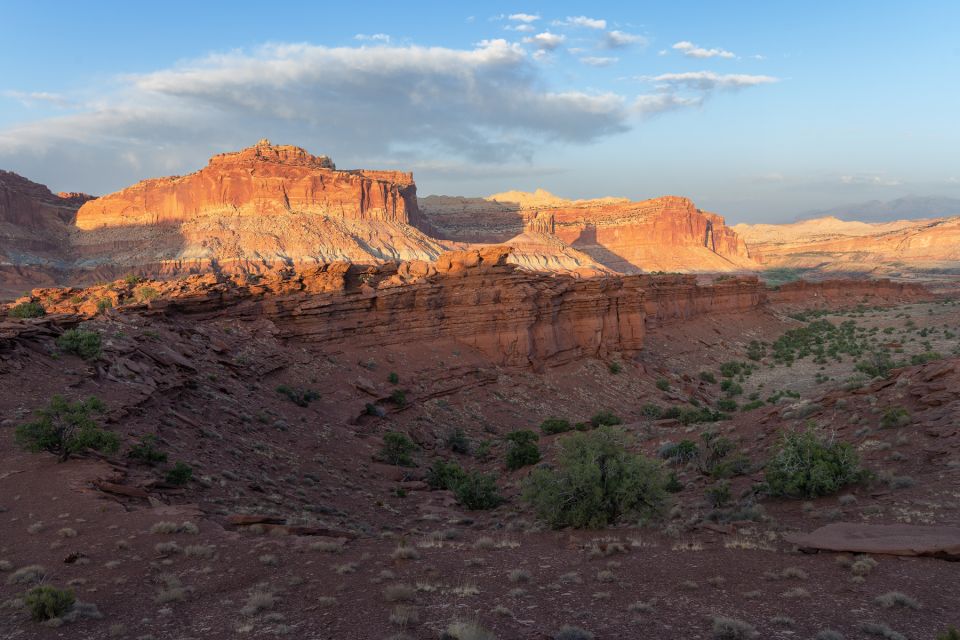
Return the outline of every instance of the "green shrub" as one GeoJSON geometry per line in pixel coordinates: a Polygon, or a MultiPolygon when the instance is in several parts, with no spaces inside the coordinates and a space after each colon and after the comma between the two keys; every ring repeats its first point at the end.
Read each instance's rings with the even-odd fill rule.
{"type": "Polygon", "coordinates": [[[47,585],[42,585],[33,588],[26,592],[24,600],[33,620],[39,622],[61,617],[71,609],[75,601],[74,591],[67,589],[60,589],[47,585]]]}
{"type": "Polygon", "coordinates": [[[411,454],[415,451],[417,447],[408,436],[402,433],[390,431],[385,434],[383,440],[383,445],[380,452],[380,457],[389,464],[400,466],[415,466],[411,454]]]}
{"type": "Polygon", "coordinates": [[[859,466],[859,460],[854,448],[847,442],[828,442],[820,437],[809,427],[805,431],[784,432],[776,451],[766,466],[766,480],[770,494],[789,497],[808,498],[832,494],[846,485],[862,481],[866,474],[859,466]]]}
{"type": "Polygon", "coordinates": [[[742,412],[751,411],[761,407],[765,404],[763,400],[754,400],[743,405],[739,408],[742,412]]]}
{"type": "Polygon", "coordinates": [[[16,441],[25,448],[32,451],[45,451],[59,455],[60,461],[65,461],[70,455],[89,449],[111,452],[116,451],[119,446],[119,438],[114,434],[100,428],[91,414],[104,412],[104,405],[97,397],[91,397],[86,400],[70,403],[61,396],[55,395],[47,407],[37,411],[37,420],[18,426],[15,433],[16,441]]]}
{"type": "Polygon", "coordinates": [[[715,376],[712,372],[704,371],[700,371],[699,376],[700,380],[706,382],[710,384],[715,384],[717,380],[715,376]]]}
{"type": "Polygon", "coordinates": [[[89,360],[97,358],[101,353],[101,337],[99,332],[76,328],[66,331],[57,338],[56,344],[59,349],[65,352],[77,355],[84,359],[89,360]]]}
{"type": "Polygon", "coordinates": [[[126,284],[132,286],[137,284],[141,281],[141,277],[136,274],[128,274],[122,279],[126,284]]]}
{"type": "Polygon", "coordinates": [[[766,354],[766,349],[763,344],[756,340],[751,340],[747,352],[747,357],[753,361],[760,361],[766,354]]]}
{"type": "Polygon", "coordinates": [[[388,375],[388,382],[395,385],[399,383],[400,380],[399,375],[395,372],[390,372],[388,375]]]}
{"type": "Polygon", "coordinates": [[[641,414],[645,416],[650,418],[657,419],[661,418],[663,414],[663,409],[658,405],[651,403],[646,403],[641,406],[641,414]]]}
{"type": "Polygon", "coordinates": [[[623,368],[622,363],[614,361],[610,363],[608,367],[611,374],[618,374],[622,372],[623,368]]]}
{"type": "Polygon", "coordinates": [[[572,430],[573,428],[569,420],[551,417],[543,421],[540,426],[541,430],[546,434],[553,434],[560,433],[572,430]]]}
{"type": "Polygon", "coordinates": [[[482,510],[495,508],[503,502],[498,490],[493,476],[474,471],[465,474],[463,478],[457,482],[454,488],[454,494],[458,502],[470,510],[482,510]]]}
{"type": "Polygon", "coordinates": [[[911,420],[910,413],[903,407],[891,407],[886,410],[881,418],[880,425],[883,428],[896,428],[905,426],[909,424],[911,420]]]}
{"type": "Polygon", "coordinates": [[[144,286],[137,289],[137,296],[143,301],[148,302],[155,299],[159,296],[159,291],[152,287],[144,286]]]}
{"type": "Polygon", "coordinates": [[[665,490],[671,493],[677,493],[683,490],[684,486],[679,480],[675,472],[670,472],[666,481],[664,485],[665,490]]]}
{"type": "Polygon", "coordinates": [[[710,505],[715,508],[721,508],[727,505],[731,498],[731,493],[729,481],[723,480],[706,489],[705,494],[707,500],[710,505]]]}
{"type": "Polygon", "coordinates": [[[597,413],[591,417],[590,422],[593,427],[610,426],[620,425],[622,421],[619,417],[608,410],[604,410],[597,413]]]}
{"type": "Polygon", "coordinates": [[[141,438],[140,442],[133,446],[128,453],[128,457],[143,462],[152,466],[167,461],[167,454],[157,449],[155,445],[157,439],[152,435],[146,435],[141,438]]]}
{"type": "Polygon", "coordinates": [[[944,632],[937,635],[937,640],[960,640],[960,631],[957,627],[951,625],[944,632]]]}
{"type": "Polygon", "coordinates": [[[536,433],[530,430],[519,430],[509,433],[506,437],[510,444],[506,456],[506,464],[508,469],[515,470],[539,462],[541,455],[536,443],[540,437],[536,433]]]}
{"type": "Polygon", "coordinates": [[[678,443],[668,443],[661,448],[659,453],[661,458],[683,464],[691,461],[698,457],[699,451],[697,444],[693,441],[689,440],[684,440],[678,443]]]}
{"type": "Polygon", "coordinates": [[[428,470],[425,479],[428,485],[434,489],[443,489],[454,490],[459,482],[463,480],[466,474],[460,466],[453,462],[448,463],[437,458],[428,470]]]}
{"type": "Polygon", "coordinates": [[[737,403],[735,400],[727,398],[717,399],[716,406],[720,411],[731,412],[736,411],[738,407],[737,403]]]}
{"type": "Polygon", "coordinates": [[[402,407],[406,405],[406,393],[404,390],[396,389],[391,394],[390,398],[392,402],[398,406],[402,407]]]}
{"type": "Polygon", "coordinates": [[[740,374],[743,370],[743,363],[735,361],[730,361],[721,364],[720,370],[723,377],[730,378],[740,374]]]}
{"type": "Polygon", "coordinates": [[[483,440],[478,444],[475,456],[478,460],[483,461],[488,461],[492,456],[491,450],[492,444],[489,440],[483,440]]]}
{"type": "Polygon", "coordinates": [[[97,312],[100,313],[104,312],[112,308],[113,306],[112,300],[109,298],[101,298],[97,303],[97,312]]]}
{"type": "Polygon", "coordinates": [[[666,503],[665,481],[659,464],[642,456],[628,452],[625,447],[626,436],[622,431],[605,426],[592,432],[574,434],[560,441],[556,468],[536,468],[524,484],[523,496],[534,508],[538,516],[554,528],[566,527],[591,528],[602,527],[616,522],[622,517],[651,517],[660,514],[666,503]]]}
{"type": "Polygon", "coordinates": [[[36,318],[46,315],[46,311],[41,303],[33,301],[26,302],[20,303],[8,309],[8,316],[16,318],[36,318]]]}
{"type": "Polygon", "coordinates": [[[182,462],[177,462],[166,474],[165,480],[168,484],[177,485],[182,485],[187,483],[192,478],[193,472],[192,468],[188,465],[182,462]]]}
{"type": "Polygon", "coordinates": [[[446,439],[446,446],[453,452],[466,455],[470,453],[470,443],[463,430],[459,428],[456,428],[448,432],[446,439]]]}
{"type": "Polygon", "coordinates": [[[312,401],[320,398],[320,394],[316,390],[294,388],[284,384],[282,384],[276,387],[276,392],[286,396],[290,401],[299,406],[303,407],[307,407],[312,401]]]}
{"type": "Polygon", "coordinates": [[[655,385],[659,390],[664,391],[668,391],[671,386],[669,380],[663,377],[661,377],[656,380],[655,385]]]}

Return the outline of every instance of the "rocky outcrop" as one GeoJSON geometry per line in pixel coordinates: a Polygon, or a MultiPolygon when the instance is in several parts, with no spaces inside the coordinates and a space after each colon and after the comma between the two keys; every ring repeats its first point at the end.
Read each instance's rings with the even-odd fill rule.
{"type": "Polygon", "coordinates": [[[421,210],[426,228],[445,239],[472,242],[511,242],[515,235],[533,232],[549,234],[607,268],[622,273],[658,271],[707,272],[744,270],[757,267],[741,238],[726,225],[722,217],[699,209],[687,198],[668,196],[637,202],[613,198],[571,201],[558,198],[541,190],[534,193],[508,192],[485,199],[430,197],[421,200],[421,210]]]}
{"type": "Polygon", "coordinates": [[[753,256],[766,267],[806,269],[837,273],[862,273],[896,276],[926,271],[935,273],[960,270],[960,217],[875,223],[844,221],[831,216],[786,225],[736,225],[733,229],[744,238],[753,256]]]}
{"type": "Polygon", "coordinates": [[[741,276],[718,278],[710,284],[699,284],[695,275],[667,275],[663,276],[640,276],[645,295],[646,320],[648,327],[660,326],[706,314],[729,313],[752,313],[767,302],[767,288],[754,276],[741,276]]]}
{"type": "Polygon", "coordinates": [[[70,193],[53,194],[47,187],[33,182],[12,172],[0,171],[0,262],[17,265],[49,264],[58,260],[59,254],[65,250],[69,226],[79,207],[92,197],[84,194],[70,193]]]}
{"type": "Polygon", "coordinates": [[[425,346],[445,342],[469,345],[502,366],[542,368],[586,357],[605,357],[615,353],[631,356],[641,349],[645,332],[643,294],[640,277],[611,276],[588,279],[523,271],[508,262],[509,248],[491,247],[485,249],[445,253],[433,261],[412,261],[365,267],[339,262],[307,270],[290,270],[261,277],[206,274],[173,281],[132,285],[116,283],[109,288],[36,290],[33,295],[52,311],[94,314],[101,300],[109,299],[113,308],[138,307],[142,287],[152,287],[157,297],[144,306],[157,313],[192,314],[198,321],[213,318],[244,320],[270,319],[283,337],[334,347],[343,343],[356,347],[412,343],[425,346]]]}
{"type": "Polygon", "coordinates": [[[937,297],[925,287],[917,283],[897,282],[886,279],[837,279],[835,280],[811,281],[800,280],[787,283],[771,288],[767,294],[770,301],[778,305],[801,308],[849,308],[861,305],[870,306],[884,306],[932,300],[937,297]]]}

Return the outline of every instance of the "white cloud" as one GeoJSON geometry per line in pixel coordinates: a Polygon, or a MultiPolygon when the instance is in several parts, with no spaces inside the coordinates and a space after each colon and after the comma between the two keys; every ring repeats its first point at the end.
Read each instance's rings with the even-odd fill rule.
{"type": "Polygon", "coordinates": [[[359,41],[370,41],[385,44],[391,43],[391,36],[381,33],[375,34],[356,34],[353,38],[359,41]]]}
{"type": "Polygon", "coordinates": [[[735,89],[779,82],[778,78],[765,75],[737,74],[719,74],[707,71],[699,71],[697,72],[667,73],[656,76],[643,76],[638,79],[659,83],[671,87],[682,87],[702,91],[711,91],[715,89],[735,89]]]}
{"type": "Polygon", "coordinates": [[[530,24],[525,23],[515,24],[503,26],[505,30],[518,32],[525,33],[529,33],[535,31],[536,27],[530,24]]]}
{"type": "Polygon", "coordinates": [[[871,186],[898,186],[902,184],[901,180],[880,175],[868,174],[859,174],[855,175],[846,175],[840,176],[840,183],[846,185],[862,186],[866,185],[871,186]]]}
{"type": "Polygon", "coordinates": [[[607,28],[607,22],[603,19],[597,19],[584,16],[568,17],[564,20],[560,21],[556,21],[553,23],[559,26],[579,27],[602,30],[607,28]]]}
{"type": "Polygon", "coordinates": [[[734,53],[723,49],[715,48],[708,49],[700,47],[688,41],[682,41],[674,44],[672,48],[681,52],[686,56],[697,58],[711,58],[715,57],[731,59],[736,57],[734,53]]]}
{"type": "Polygon", "coordinates": [[[527,23],[529,23],[537,21],[542,17],[538,14],[516,13],[508,16],[508,20],[527,23]]]}
{"type": "Polygon", "coordinates": [[[602,44],[607,48],[621,48],[635,44],[640,45],[647,45],[647,39],[641,35],[632,34],[617,30],[612,30],[605,33],[603,39],[602,44]]]}
{"type": "Polygon", "coordinates": [[[650,116],[668,111],[698,106],[702,104],[704,99],[702,96],[698,97],[686,97],[671,93],[664,92],[662,93],[641,95],[636,98],[632,105],[633,110],[641,116],[650,116]]]}
{"type": "Polygon", "coordinates": [[[0,95],[17,100],[25,106],[32,107],[38,103],[42,103],[64,108],[72,106],[76,103],[61,94],[50,92],[28,92],[12,90],[6,90],[0,95]]]}
{"type": "Polygon", "coordinates": [[[216,54],[151,73],[119,77],[94,90],[98,99],[73,113],[0,129],[0,165],[61,188],[105,192],[148,176],[196,169],[199,160],[216,152],[241,148],[262,137],[303,146],[316,153],[328,153],[342,166],[364,166],[366,159],[393,155],[409,166],[423,158],[454,159],[498,164],[513,158],[528,160],[547,142],[584,144],[629,129],[631,109],[624,97],[615,94],[552,90],[522,45],[489,39],[467,49],[413,46],[327,47],[304,44],[273,44],[252,50],[216,54]]]}
{"type": "Polygon", "coordinates": [[[591,56],[580,57],[581,62],[590,66],[599,67],[603,67],[610,66],[618,62],[619,58],[615,57],[591,56]]]}
{"type": "Polygon", "coordinates": [[[553,50],[560,46],[566,39],[566,36],[545,31],[530,37],[524,38],[523,43],[531,44],[543,50],[553,50]]]}

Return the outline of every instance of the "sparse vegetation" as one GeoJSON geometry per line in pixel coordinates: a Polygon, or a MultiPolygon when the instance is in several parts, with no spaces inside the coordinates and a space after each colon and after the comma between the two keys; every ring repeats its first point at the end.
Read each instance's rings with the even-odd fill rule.
{"type": "Polygon", "coordinates": [[[519,430],[509,433],[506,437],[509,443],[506,458],[506,465],[508,469],[515,470],[529,465],[536,464],[540,459],[540,452],[536,443],[539,437],[536,433],[530,430],[519,430]]]}
{"type": "Polygon", "coordinates": [[[397,466],[413,467],[414,463],[411,455],[417,448],[416,444],[406,435],[402,433],[389,431],[385,434],[383,440],[383,445],[380,451],[380,456],[386,463],[397,466]]]}
{"type": "Polygon", "coordinates": [[[92,360],[98,358],[101,353],[101,337],[98,332],[77,328],[67,330],[57,338],[56,345],[61,351],[74,354],[86,360],[92,360]]]}
{"type": "Polygon", "coordinates": [[[715,640],[748,640],[759,637],[759,634],[753,626],[748,623],[737,619],[726,617],[713,617],[712,633],[715,640]]]}
{"type": "Polygon", "coordinates": [[[43,317],[47,312],[41,303],[34,301],[27,301],[15,305],[9,308],[8,312],[8,316],[21,319],[43,317]]]}
{"type": "Polygon", "coordinates": [[[184,485],[192,479],[193,472],[192,468],[188,465],[182,462],[177,462],[166,474],[165,479],[168,484],[177,485],[184,485]]]}
{"type": "Polygon", "coordinates": [[[541,430],[546,434],[553,434],[571,431],[573,428],[569,420],[551,417],[543,421],[540,426],[541,430]]]}
{"type": "Polygon", "coordinates": [[[42,585],[30,589],[24,596],[24,601],[34,621],[43,621],[61,617],[68,612],[76,600],[73,590],[61,589],[48,585],[42,585]]]}
{"type": "Polygon", "coordinates": [[[46,451],[58,455],[61,461],[65,461],[72,455],[90,449],[108,452],[116,451],[119,446],[119,438],[114,434],[99,427],[93,417],[93,413],[102,413],[105,408],[102,402],[95,397],[71,403],[57,394],[51,400],[47,407],[37,411],[37,418],[33,421],[18,426],[16,430],[16,440],[23,447],[32,451],[46,451]]]}
{"type": "Polygon", "coordinates": [[[504,501],[497,488],[495,480],[492,476],[473,471],[465,474],[463,478],[457,482],[454,488],[454,494],[458,502],[468,509],[473,510],[483,510],[495,508],[504,501]]]}
{"type": "Polygon", "coordinates": [[[320,398],[320,394],[314,390],[296,388],[283,384],[276,387],[276,392],[287,397],[293,403],[301,407],[307,407],[311,402],[320,398]]]}
{"type": "Polygon", "coordinates": [[[133,446],[131,448],[127,455],[130,458],[152,466],[166,462],[168,455],[156,448],[156,437],[152,435],[146,435],[141,438],[139,442],[133,446]]]}
{"type": "Polygon", "coordinates": [[[539,468],[534,470],[525,485],[523,495],[535,508],[537,515],[553,527],[602,527],[613,523],[625,516],[648,518],[658,515],[667,503],[663,476],[659,463],[626,451],[624,432],[608,427],[602,427],[595,431],[571,435],[560,442],[556,469],[539,468]]]}
{"type": "Polygon", "coordinates": [[[784,432],[773,456],[766,465],[766,479],[769,491],[773,495],[798,498],[808,498],[832,494],[847,485],[861,481],[865,478],[865,472],[859,467],[859,458],[851,445],[843,442],[828,441],[818,436],[811,427],[801,431],[784,432]]]}

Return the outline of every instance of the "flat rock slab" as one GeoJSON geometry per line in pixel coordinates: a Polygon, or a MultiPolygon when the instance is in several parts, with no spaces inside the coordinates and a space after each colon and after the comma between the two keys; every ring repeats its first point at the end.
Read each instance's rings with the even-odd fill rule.
{"type": "Polygon", "coordinates": [[[785,540],[801,548],[843,552],[871,553],[904,556],[928,556],[960,561],[960,527],[945,525],[914,525],[904,524],[878,525],[851,523],[833,523],[806,534],[792,534],[785,536],[785,540]]]}

